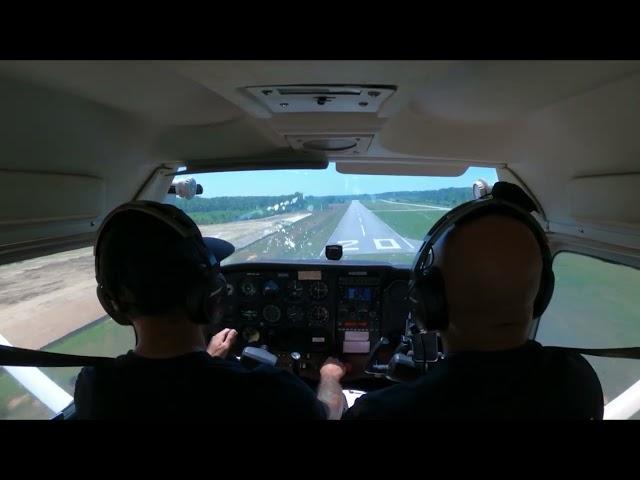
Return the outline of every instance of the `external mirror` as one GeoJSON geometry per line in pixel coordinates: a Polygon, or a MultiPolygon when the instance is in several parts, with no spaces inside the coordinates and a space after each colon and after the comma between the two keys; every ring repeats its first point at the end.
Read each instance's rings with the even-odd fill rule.
{"type": "Polygon", "coordinates": [[[194,198],[195,196],[203,193],[203,186],[196,183],[195,179],[191,178],[185,178],[173,182],[169,190],[168,194],[174,194],[181,198],[184,198],[188,200],[194,198]]]}
{"type": "Polygon", "coordinates": [[[482,197],[491,193],[491,188],[487,181],[483,179],[479,179],[474,182],[473,187],[473,195],[476,200],[482,197]]]}

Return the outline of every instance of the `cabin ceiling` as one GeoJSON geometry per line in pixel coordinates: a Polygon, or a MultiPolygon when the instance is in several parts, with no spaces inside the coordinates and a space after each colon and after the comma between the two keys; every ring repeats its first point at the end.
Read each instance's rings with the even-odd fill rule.
{"type": "MultiPolygon", "coordinates": [[[[4,61],[0,63],[0,130],[5,134],[0,170],[57,173],[94,177],[104,180],[105,210],[134,197],[154,170],[164,164],[208,164],[244,157],[260,158],[293,151],[290,141],[297,138],[367,136],[367,151],[327,154],[329,160],[339,162],[342,171],[361,171],[370,161],[372,174],[405,167],[415,174],[420,165],[440,175],[458,175],[470,165],[498,166],[501,178],[522,181],[541,204],[552,230],[640,249],[640,217],[616,212],[621,201],[640,202],[637,175],[618,193],[610,211],[591,217],[585,212],[587,190],[570,188],[576,178],[607,177],[601,182],[589,183],[590,188],[613,188],[615,175],[640,173],[640,61],[4,61]],[[252,86],[301,84],[330,85],[390,85],[396,90],[375,113],[341,112],[273,113],[245,89],[252,86]],[[601,220],[605,214],[612,218],[608,223],[601,220]]],[[[23,234],[5,237],[19,242],[23,234]]]]}

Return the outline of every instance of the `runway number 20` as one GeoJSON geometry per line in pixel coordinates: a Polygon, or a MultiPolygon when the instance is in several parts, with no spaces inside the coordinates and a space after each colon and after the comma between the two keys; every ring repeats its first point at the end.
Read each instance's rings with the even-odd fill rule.
{"type": "MultiPolygon", "coordinates": [[[[395,239],[373,239],[373,241],[377,250],[400,250],[401,246],[397,242],[395,239]]],[[[343,246],[343,251],[359,251],[359,240],[342,240],[337,242],[339,244],[343,246]]]]}
{"type": "Polygon", "coordinates": [[[343,241],[338,241],[337,243],[343,246],[343,251],[355,251],[359,250],[358,244],[358,240],[341,240],[343,241]]]}

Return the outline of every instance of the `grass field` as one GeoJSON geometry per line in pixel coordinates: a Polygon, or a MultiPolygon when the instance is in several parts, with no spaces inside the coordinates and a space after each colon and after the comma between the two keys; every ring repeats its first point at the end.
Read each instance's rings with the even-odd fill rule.
{"type": "MultiPolygon", "coordinates": [[[[122,326],[107,317],[91,324],[47,346],[44,350],[60,353],[67,353],[81,355],[105,356],[109,357],[123,354],[135,346],[135,336],[132,328],[122,326]]],[[[76,376],[81,368],[75,367],[63,367],[59,368],[42,368],[43,372],[69,393],[73,394],[76,376]]]]}
{"type": "Polygon", "coordinates": [[[8,373],[3,369],[0,373],[0,420],[37,420],[50,418],[54,414],[49,409],[36,398],[8,373]]]}
{"type": "MultiPolygon", "coordinates": [[[[543,345],[553,345],[596,348],[640,346],[640,312],[638,294],[640,290],[640,271],[627,267],[611,264],[592,258],[569,253],[559,253],[554,260],[554,271],[557,279],[552,302],[540,322],[537,338],[543,345]]],[[[586,357],[599,375],[606,396],[611,400],[640,379],[640,361],[636,360],[586,357]]]]}
{"type": "Polygon", "coordinates": [[[379,201],[380,202],[363,202],[363,205],[374,213],[394,230],[405,238],[417,240],[421,240],[434,223],[445,213],[443,210],[436,210],[426,206],[422,207],[388,203],[379,201]]]}
{"type": "Polygon", "coordinates": [[[212,211],[200,212],[190,212],[188,215],[198,224],[214,224],[237,221],[245,216],[250,212],[246,210],[210,210],[212,211]]]}
{"type": "MultiPolygon", "coordinates": [[[[133,329],[119,325],[109,318],[105,317],[80,329],[42,349],[54,352],[83,355],[114,356],[125,353],[134,346],[135,340],[133,329]]],[[[48,408],[32,395],[8,373],[3,370],[0,374],[0,419],[43,419],[50,418],[53,414],[48,408]]],[[[81,367],[61,367],[59,368],[42,368],[41,370],[67,392],[73,396],[76,377],[81,367]]]]}

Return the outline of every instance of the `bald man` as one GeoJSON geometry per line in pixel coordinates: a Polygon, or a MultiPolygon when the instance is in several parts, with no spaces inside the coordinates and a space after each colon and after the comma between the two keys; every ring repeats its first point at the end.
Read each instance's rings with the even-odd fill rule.
{"type": "Polygon", "coordinates": [[[434,264],[441,269],[445,285],[449,324],[447,329],[439,332],[446,358],[434,364],[424,376],[413,382],[394,386],[361,396],[343,418],[350,419],[462,419],[543,418],[602,419],[603,395],[597,376],[589,364],[582,356],[544,347],[529,338],[533,323],[533,307],[540,283],[542,268],[541,250],[532,231],[518,219],[500,213],[486,213],[462,221],[443,235],[434,246],[434,264]]]}

